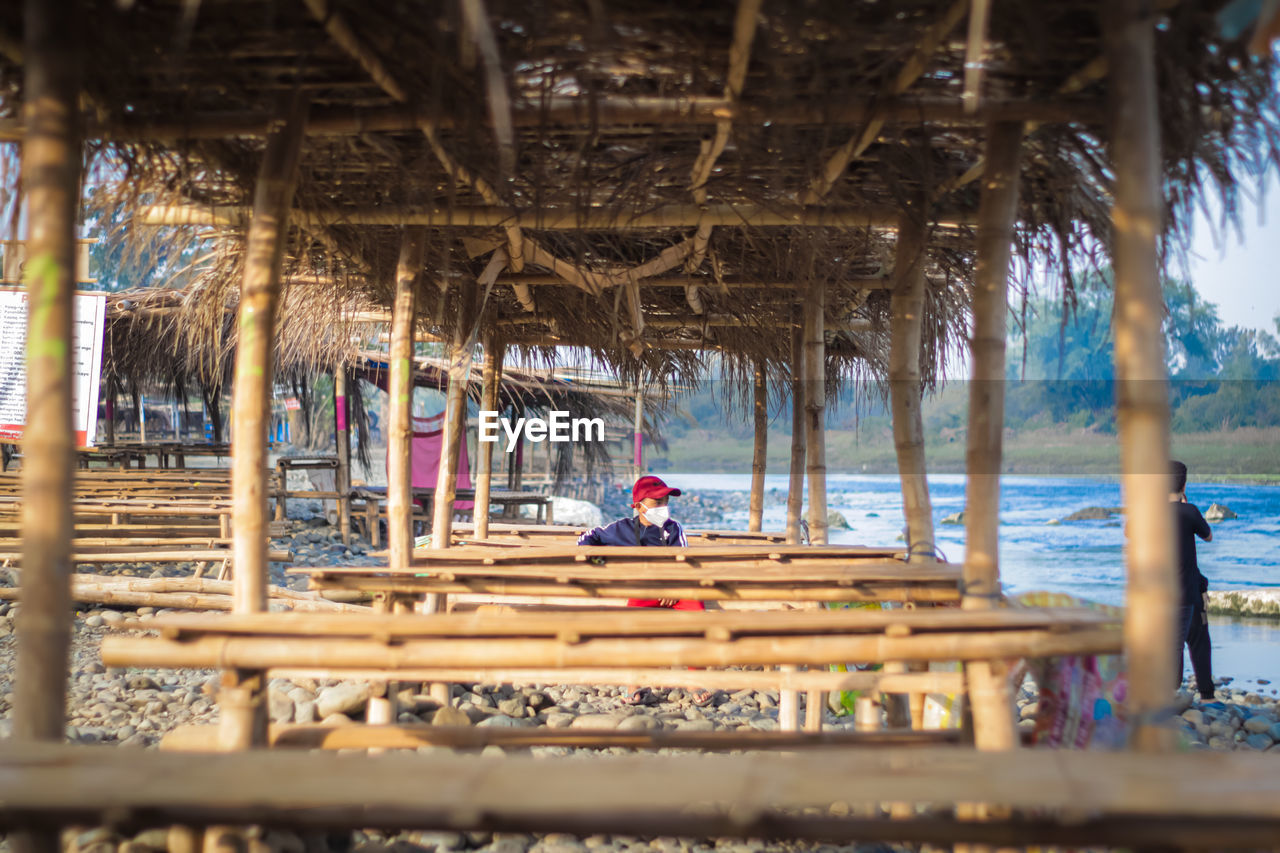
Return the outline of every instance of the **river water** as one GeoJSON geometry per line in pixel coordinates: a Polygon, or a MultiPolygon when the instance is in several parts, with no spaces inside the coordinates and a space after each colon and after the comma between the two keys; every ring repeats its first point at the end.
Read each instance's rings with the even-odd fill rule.
{"type": "MultiPolygon", "coordinates": [[[[1087,506],[1118,507],[1122,504],[1119,482],[1098,479],[1007,476],[1001,477],[1001,573],[1007,594],[1038,590],[1060,591],[1096,601],[1120,605],[1124,602],[1124,535],[1122,519],[1051,523],[1087,506]]],[[[1240,518],[1214,524],[1214,542],[1198,542],[1198,561],[1213,590],[1280,587],[1280,487],[1191,482],[1187,498],[1204,512],[1213,501],[1230,507],[1240,518]]],[[[846,518],[853,530],[832,531],[832,544],[890,545],[896,542],[904,527],[899,480],[893,475],[831,475],[828,479],[828,505],[846,518]]],[[[1234,677],[1237,683],[1272,694],[1280,683],[1280,622],[1211,617],[1215,675],[1234,677]]],[[[942,519],[964,509],[964,475],[937,475],[929,478],[938,546],[949,561],[960,562],[964,559],[964,526],[941,523],[942,519]]],[[[749,491],[750,474],[664,474],[667,483],[689,491],[749,491]]],[[[786,475],[766,476],[765,530],[779,530],[785,526],[786,475]]],[[[746,511],[726,515],[726,527],[746,529],[746,511]]],[[[673,500],[673,515],[678,518],[679,498],[673,500]]]]}

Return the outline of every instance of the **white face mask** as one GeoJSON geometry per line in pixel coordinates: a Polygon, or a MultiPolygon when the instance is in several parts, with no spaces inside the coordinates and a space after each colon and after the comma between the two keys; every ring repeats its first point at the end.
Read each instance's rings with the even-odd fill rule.
{"type": "Polygon", "coordinates": [[[644,517],[650,523],[656,526],[662,526],[670,517],[669,506],[658,506],[656,507],[646,507],[644,510],[644,517]]]}

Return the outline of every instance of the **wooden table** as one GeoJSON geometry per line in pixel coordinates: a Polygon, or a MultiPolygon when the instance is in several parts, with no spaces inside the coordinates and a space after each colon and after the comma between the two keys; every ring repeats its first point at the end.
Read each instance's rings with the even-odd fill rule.
{"type": "MultiPolygon", "coordinates": [[[[381,545],[381,533],[380,524],[386,513],[386,487],[361,486],[351,489],[350,497],[353,502],[360,502],[363,507],[363,522],[366,536],[375,547],[381,545]]],[[[411,509],[416,532],[418,523],[429,523],[434,506],[436,488],[414,488],[411,495],[414,505],[411,509]]],[[[455,501],[474,501],[474,490],[458,489],[455,494],[455,501]]],[[[353,518],[361,517],[353,513],[353,518]]]]}
{"type": "Polygon", "coordinates": [[[951,564],[907,564],[896,558],[898,549],[833,546],[779,546],[764,549],[752,546],[707,546],[687,549],[640,547],[465,547],[440,550],[416,549],[409,569],[397,571],[387,567],[302,567],[291,571],[310,575],[312,588],[375,591],[395,597],[414,598],[431,593],[469,593],[533,597],[625,598],[763,601],[878,601],[958,603],[961,567],[951,564]]]}
{"type": "Polygon", "coordinates": [[[344,506],[351,500],[351,494],[333,490],[308,489],[304,490],[290,490],[288,486],[288,475],[290,471],[333,471],[336,480],[339,464],[337,457],[325,456],[296,456],[292,457],[279,457],[276,464],[279,481],[279,487],[276,493],[275,521],[284,521],[287,517],[287,498],[292,497],[316,498],[322,500],[334,500],[338,502],[340,515],[344,513],[344,506]]]}

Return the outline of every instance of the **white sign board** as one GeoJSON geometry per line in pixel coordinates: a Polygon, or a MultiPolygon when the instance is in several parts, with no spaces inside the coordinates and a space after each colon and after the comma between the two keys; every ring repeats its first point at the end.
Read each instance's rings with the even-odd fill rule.
{"type": "MultiPolygon", "coordinates": [[[[77,447],[90,447],[95,441],[105,318],[105,293],[76,293],[74,305],[72,362],[74,405],[74,426],[77,447]]],[[[19,290],[0,290],[0,439],[16,440],[21,438],[26,420],[26,338],[28,305],[27,292],[19,290]]]]}

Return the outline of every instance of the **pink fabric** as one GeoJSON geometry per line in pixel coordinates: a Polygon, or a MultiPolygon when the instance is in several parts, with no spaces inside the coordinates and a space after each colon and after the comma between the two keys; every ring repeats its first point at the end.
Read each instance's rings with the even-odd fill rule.
{"type": "MultiPolygon", "coordinates": [[[[414,488],[437,488],[443,433],[443,423],[444,413],[428,418],[413,418],[413,436],[411,444],[411,483],[414,488]]],[[[466,440],[461,447],[455,488],[468,490],[472,488],[469,473],[469,461],[466,440]]],[[[474,503],[470,501],[454,501],[455,509],[473,509],[474,503]]]]}

